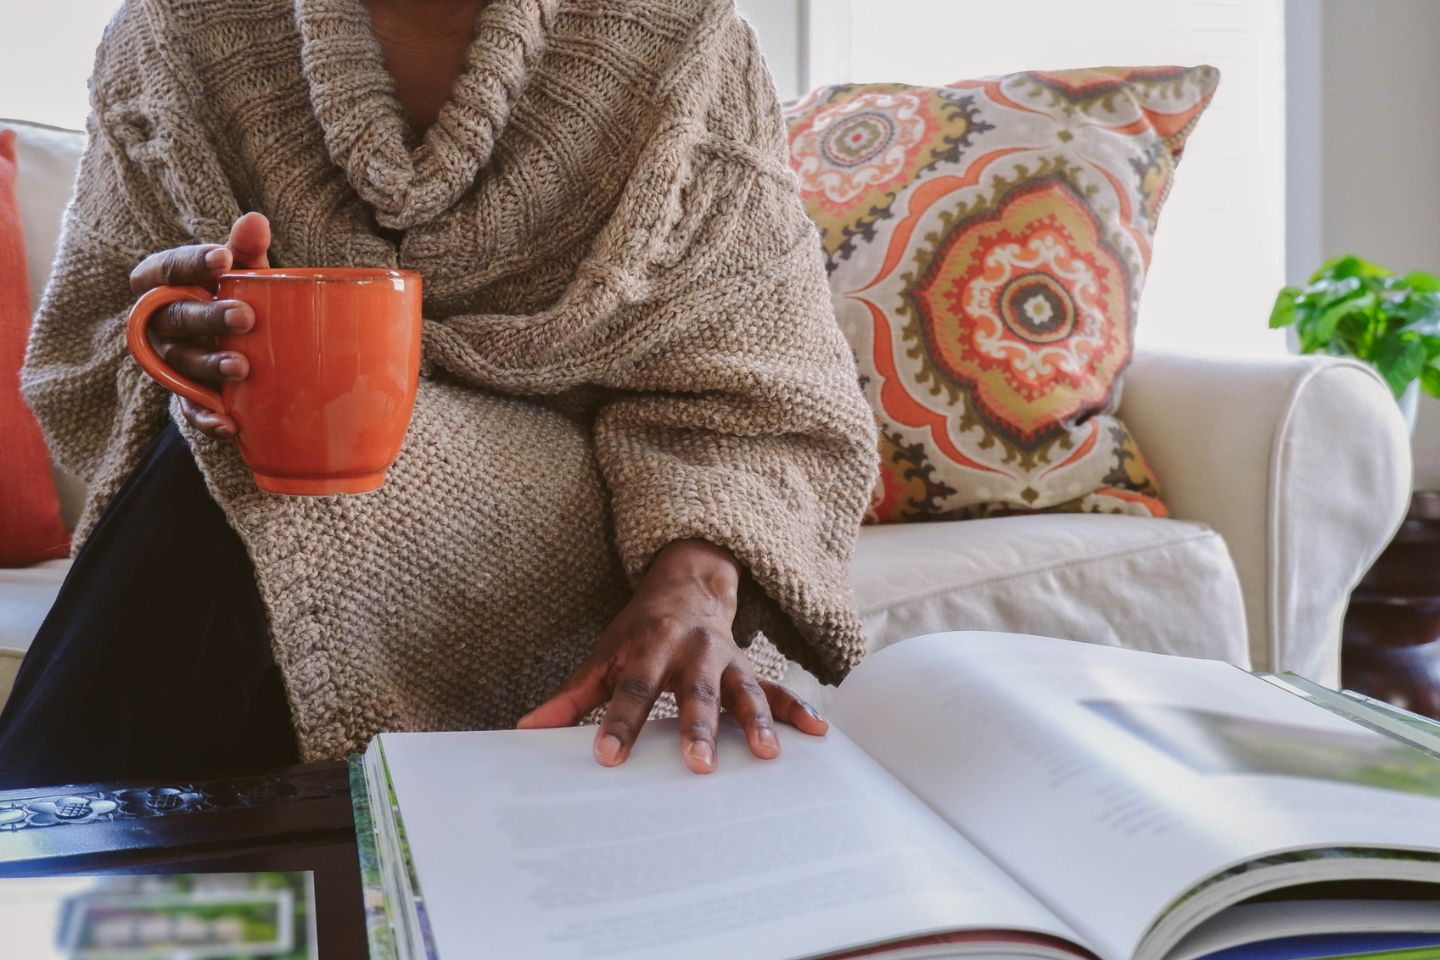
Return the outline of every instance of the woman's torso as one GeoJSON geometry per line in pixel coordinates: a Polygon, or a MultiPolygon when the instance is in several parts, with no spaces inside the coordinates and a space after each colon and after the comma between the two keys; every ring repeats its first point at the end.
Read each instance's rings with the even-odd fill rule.
{"type": "Polygon", "coordinates": [[[279,265],[385,265],[417,270],[425,276],[427,318],[482,313],[526,315],[558,301],[588,252],[588,243],[612,215],[642,143],[645,118],[654,112],[647,99],[666,66],[653,49],[616,50],[613,27],[592,14],[601,4],[567,4],[554,0],[493,0],[479,15],[467,62],[422,141],[414,135],[361,0],[264,0],[240,5],[215,3],[210,15],[198,18],[209,41],[186,46],[204,109],[198,111],[236,206],[266,212],[273,224],[272,260],[279,265]]]}

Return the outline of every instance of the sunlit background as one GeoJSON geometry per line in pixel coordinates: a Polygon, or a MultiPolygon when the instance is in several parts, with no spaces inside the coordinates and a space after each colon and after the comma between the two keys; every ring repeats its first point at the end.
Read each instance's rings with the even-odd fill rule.
{"type": "MultiPolygon", "coordinates": [[[[1235,355],[1284,353],[1287,342],[1263,323],[1240,322],[1242,317],[1264,317],[1285,275],[1284,124],[1284,13],[1282,0],[1233,2],[1118,0],[1079,4],[1066,0],[1029,0],[1025,3],[973,3],[950,0],[853,0],[847,3],[815,3],[811,17],[846,17],[848,28],[826,25],[824,48],[810,51],[811,82],[898,81],[932,85],[1023,70],[1106,65],[1211,64],[1222,70],[1222,86],[1192,139],[1164,214],[1142,307],[1137,341],[1143,345],[1235,355]]],[[[785,5],[774,0],[748,0],[746,10],[764,8],[776,20],[785,5]]],[[[772,55],[779,66],[784,51],[772,55]]]]}
{"type": "MultiPolygon", "coordinates": [[[[1440,1],[1420,0],[1031,0],[1023,4],[984,0],[738,0],[762,38],[783,96],[794,97],[823,82],[884,80],[934,84],[1017,70],[1077,66],[1211,63],[1222,70],[1221,90],[1193,136],[1160,225],[1137,337],[1140,346],[1230,356],[1276,356],[1288,349],[1285,338],[1266,329],[1274,292],[1283,282],[1303,279],[1326,256],[1352,251],[1400,270],[1440,270],[1440,192],[1433,185],[1440,159],[1440,123],[1416,107],[1440,87],[1440,61],[1433,49],[1440,32],[1440,1]]],[[[0,36],[0,116],[81,127],[86,113],[85,79],[114,0],[4,1],[6,29],[0,36]]],[[[1440,403],[1425,401],[1416,448],[1418,480],[1440,486],[1440,403]]]]}

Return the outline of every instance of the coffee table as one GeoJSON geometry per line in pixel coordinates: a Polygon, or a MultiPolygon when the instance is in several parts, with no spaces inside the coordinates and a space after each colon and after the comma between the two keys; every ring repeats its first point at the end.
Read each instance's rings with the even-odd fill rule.
{"type": "Polygon", "coordinates": [[[67,786],[60,788],[0,791],[0,879],[130,873],[244,873],[262,871],[314,871],[318,943],[325,958],[362,960],[369,955],[346,766],[335,762],[288,768],[256,775],[168,781],[154,780],[67,786]]]}

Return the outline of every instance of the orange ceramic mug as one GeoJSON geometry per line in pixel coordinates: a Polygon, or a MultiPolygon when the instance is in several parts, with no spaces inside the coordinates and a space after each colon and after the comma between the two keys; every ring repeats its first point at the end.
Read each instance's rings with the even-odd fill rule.
{"type": "Polygon", "coordinates": [[[262,491],[295,495],[357,494],[379,489],[399,452],[411,418],[417,390],[421,340],[421,277],[412,271],[336,268],[235,270],[220,277],[217,298],[240,300],[252,306],[256,323],[248,333],[217,337],[217,348],[246,355],[250,373],[244,381],[224,383],[218,391],[181,376],[161,360],[146,334],[150,318],[159,308],[178,300],[209,301],[217,297],[201,287],[156,287],[141,297],[128,316],[127,343],[138,364],[153,378],[172,391],[236,421],[238,449],[262,491]]]}

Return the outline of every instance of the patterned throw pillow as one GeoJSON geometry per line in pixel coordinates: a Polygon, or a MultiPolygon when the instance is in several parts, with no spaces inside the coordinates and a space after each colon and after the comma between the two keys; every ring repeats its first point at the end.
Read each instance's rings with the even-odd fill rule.
{"type": "Polygon", "coordinates": [[[930,88],[891,84],[822,87],[788,111],[793,162],[810,215],[820,228],[839,320],[857,355],[864,387],[880,421],[882,469],[869,520],[883,523],[1052,510],[1165,516],[1156,478],[1116,413],[1158,216],[1188,135],[1215,93],[1219,72],[1206,66],[1027,73],[930,88]]]}

